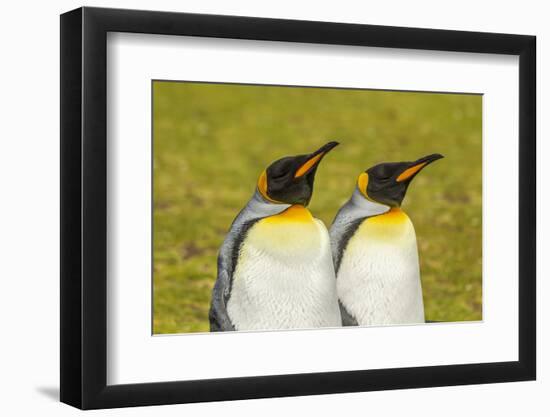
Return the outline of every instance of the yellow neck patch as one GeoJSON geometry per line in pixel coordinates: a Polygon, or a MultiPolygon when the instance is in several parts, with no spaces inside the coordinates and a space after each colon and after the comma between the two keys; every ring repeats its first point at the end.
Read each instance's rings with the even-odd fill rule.
{"type": "Polygon", "coordinates": [[[318,223],[304,206],[298,205],[293,205],[279,214],[261,219],[253,225],[247,235],[244,245],[253,248],[260,253],[267,254],[272,258],[283,260],[287,259],[293,262],[300,258],[305,259],[317,258],[320,254],[322,244],[329,244],[328,236],[324,236],[318,223]]]}
{"type": "Polygon", "coordinates": [[[414,228],[408,216],[403,211],[398,208],[392,208],[390,211],[384,214],[371,217],[362,223],[357,232],[358,235],[363,239],[371,239],[382,240],[388,242],[399,242],[403,239],[414,238],[414,228]]]}
{"type": "Polygon", "coordinates": [[[288,208],[279,214],[272,216],[263,219],[264,222],[273,223],[285,223],[292,222],[305,223],[309,223],[313,221],[313,217],[311,213],[308,209],[301,205],[293,205],[288,208]]]}
{"type": "Polygon", "coordinates": [[[374,225],[396,225],[400,224],[409,220],[408,216],[399,208],[392,208],[386,213],[372,217],[367,220],[370,223],[374,225]]]}

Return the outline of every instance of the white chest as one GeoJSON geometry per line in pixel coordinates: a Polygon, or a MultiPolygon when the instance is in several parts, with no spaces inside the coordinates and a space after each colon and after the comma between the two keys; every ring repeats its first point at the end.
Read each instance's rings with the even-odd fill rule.
{"type": "Polygon", "coordinates": [[[310,221],[259,221],[249,231],[242,245],[233,278],[231,293],[228,303],[228,313],[237,330],[257,330],[328,327],[341,326],[341,320],[337,300],[335,279],[327,230],[321,221],[311,218],[310,221]]]}
{"type": "Polygon", "coordinates": [[[424,311],[416,239],[414,228],[407,216],[400,211],[399,215],[393,214],[379,216],[364,221],[350,240],[343,255],[337,277],[337,289],[339,298],[349,313],[355,317],[360,325],[382,325],[424,322],[424,311]]]}

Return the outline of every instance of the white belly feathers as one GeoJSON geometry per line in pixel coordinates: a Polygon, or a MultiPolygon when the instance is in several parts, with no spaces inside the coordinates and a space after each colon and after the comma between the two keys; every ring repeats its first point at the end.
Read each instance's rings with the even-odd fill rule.
{"type": "Polygon", "coordinates": [[[397,209],[393,209],[388,213],[366,219],[359,227],[349,241],[344,251],[337,276],[337,285],[338,297],[349,313],[354,316],[360,325],[375,325],[417,323],[424,323],[424,313],[416,239],[414,228],[407,215],[397,209]]]}
{"type": "Polygon", "coordinates": [[[328,233],[323,223],[319,220],[313,218],[308,210],[300,206],[293,206],[280,214],[259,220],[250,229],[242,244],[233,278],[231,293],[227,307],[230,318],[237,330],[259,330],[328,327],[337,327],[342,324],[337,300],[335,280],[328,233]]]}

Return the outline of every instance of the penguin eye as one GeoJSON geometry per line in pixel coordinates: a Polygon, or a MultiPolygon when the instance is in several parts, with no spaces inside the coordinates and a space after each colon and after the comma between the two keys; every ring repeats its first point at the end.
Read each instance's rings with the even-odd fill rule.
{"type": "Polygon", "coordinates": [[[283,158],[283,159],[275,162],[268,168],[269,178],[274,181],[281,180],[289,176],[292,170],[292,165],[288,159],[289,158],[283,158]]]}
{"type": "Polygon", "coordinates": [[[283,177],[287,175],[287,172],[281,171],[277,171],[279,172],[273,172],[271,176],[272,176],[273,179],[278,179],[283,177]]]}
{"type": "Polygon", "coordinates": [[[276,181],[285,178],[288,174],[289,173],[282,170],[278,170],[276,171],[271,173],[270,178],[271,176],[271,179],[276,181]]]}
{"type": "Polygon", "coordinates": [[[377,180],[382,181],[386,181],[391,180],[395,172],[395,165],[397,165],[398,164],[391,163],[387,163],[385,164],[381,164],[376,166],[372,169],[372,173],[374,177],[376,177],[377,180]]]}
{"type": "Polygon", "coordinates": [[[392,175],[391,174],[389,171],[381,167],[382,168],[378,169],[374,172],[373,173],[377,180],[382,180],[380,181],[388,180],[390,179],[392,175]]]}
{"type": "Polygon", "coordinates": [[[392,177],[389,175],[385,176],[377,176],[377,179],[382,181],[386,181],[390,179],[392,177]]]}

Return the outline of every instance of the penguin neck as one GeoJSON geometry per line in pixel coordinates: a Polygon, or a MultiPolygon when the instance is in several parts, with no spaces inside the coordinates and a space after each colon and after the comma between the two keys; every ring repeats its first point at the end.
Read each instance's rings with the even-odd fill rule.
{"type": "Polygon", "coordinates": [[[386,205],[369,200],[362,195],[360,191],[356,188],[348,204],[350,205],[353,217],[358,218],[366,218],[375,216],[380,215],[386,213],[390,211],[391,207],[386,205]]]}
{"type": "Polygon", "coordinates": [[[256,190],[250,201],[248,203],[244,210],[249,213],[252,217],[257,218],[262,218],[274,216],[280,214],[284,212],[293,206],[289,204],[284,204],[274,203],[266,200],[256,188],[256,190]]]}

